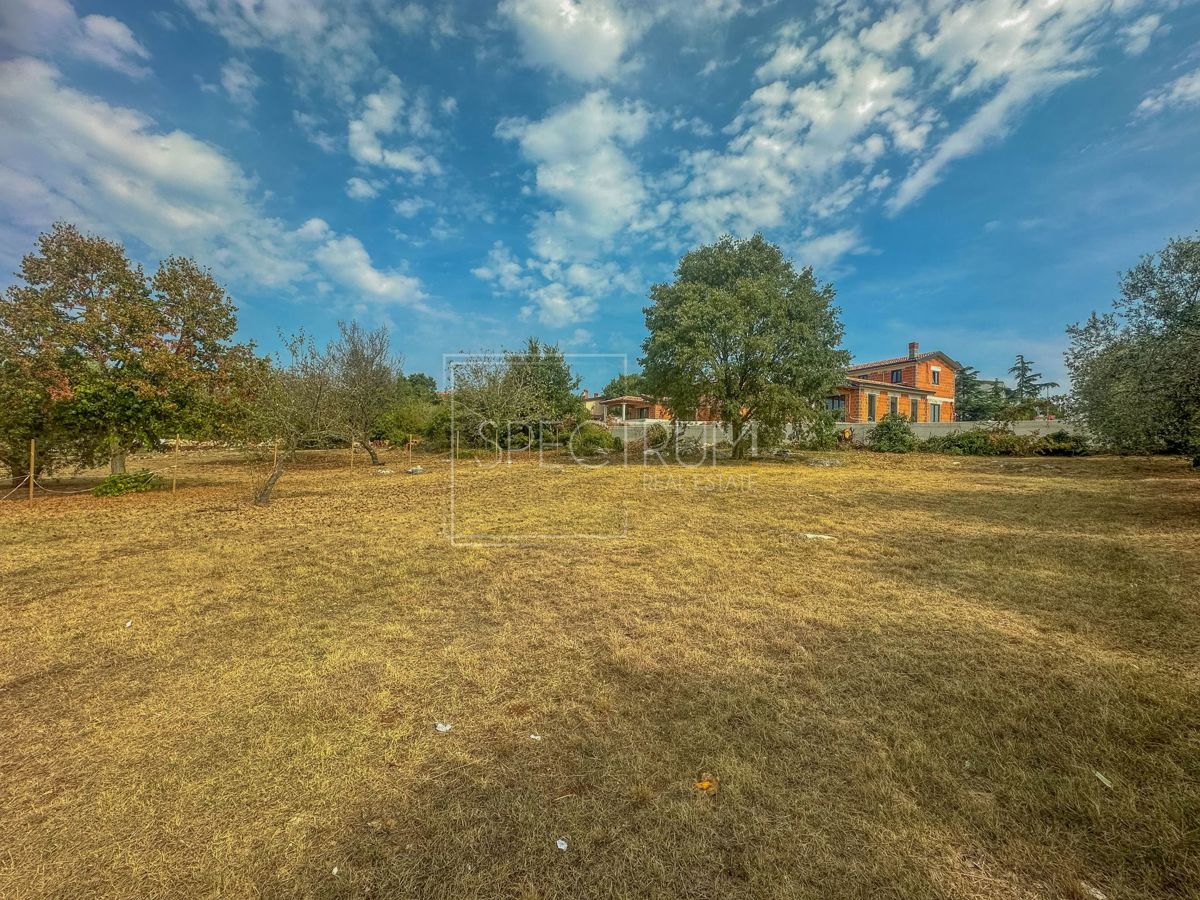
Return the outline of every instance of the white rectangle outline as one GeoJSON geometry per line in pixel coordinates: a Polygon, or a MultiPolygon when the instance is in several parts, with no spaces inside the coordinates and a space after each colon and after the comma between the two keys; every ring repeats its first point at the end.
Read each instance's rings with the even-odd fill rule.
{"type": "MultiPolygon", "coordinates": [[[[449,535],[451,547],[474,547],[516,545],[527,542],[534,543],[568,540],[613,541],[627,539],[629,530],[629,512],[627,507],[622,508],[621,532],[617,534],[553,534],[507,535],[466,534],[459,537],[456,530],[456,483],[455,474],[457,451],[455,422],[454,387],[454,368],[450,363],[453,359],[508,358],[525,354],[498,352],[486,352],[474,353],[460,352],[443,355],[443,374],[450,373],[448,384],[451,405],[450,428],[450,496],[449,535]]],[[[628,355],[615,353],[563,353],[564,359],[569,357],[586,358],[618,358],[622,360],[621,373],[628,376],[628,355]]],[[[628,450],[624,454],[627,463],[628,450]]]]}

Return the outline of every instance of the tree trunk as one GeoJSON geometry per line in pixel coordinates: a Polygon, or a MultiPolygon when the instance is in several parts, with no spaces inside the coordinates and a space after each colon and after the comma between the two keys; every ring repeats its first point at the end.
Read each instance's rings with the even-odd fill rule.
{"type": "Polygon", "coordinates": [[[119,448],[113,451],[110,457],[110,474],[117,475],[126,473],[126,450],[119,448]]]}
{"type": "Polygon", "coordinates": [[[731,418],[730,423],[732,445],[731,458],[737,460],[743,459],[745,452],[743,444],[744,428],[742,421],[738,418],[731,418]]]}
{"type": "Polygon", "coordinates": [[[290,447],[287,453],[278,454],[273,468],[268,478],[256,494],[254,499],[255,505],[266,506],[270,501],[272,492],[276,483],[282,475],[286,459],[291,455],[290,447]]]}
{"type": "Polygon", "coordinates": [[[383,464],[378,455],[375,449],[372,445],[369,439],[359,442],[367,452],[370,458],[371,464],[377,466],[383,464]]]}

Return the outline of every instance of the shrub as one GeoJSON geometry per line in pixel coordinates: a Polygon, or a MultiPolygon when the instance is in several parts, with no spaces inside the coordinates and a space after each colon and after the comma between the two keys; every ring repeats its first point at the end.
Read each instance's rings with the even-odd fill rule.
{"type": "Polygon", "coordinates": [[[128,493],[146,492],[152,489],[158,480],[154,473],[148,470],[140,470],[132,473],[113,474],[108,476],[92,489],[92,493],[97,497],[116,496],[128,493]]]}
{"type": "Polygon", "coordinates": [[[826,451],[838,448],[840,431],[832,415],[826,412],[800,424],[794,430],[794,444],[797,449],[815,451],[826,451]]]}
{"type": "Polygon", "coordinates": [[[643,443],[647,449],[661,450],[665,449],[670,439],[670,435],[666,427],[659,423],[654,423],[645,428],[643,443]]]}
{"type": "Polygon", "coordinates": [[[930,438],[920,444],[920,449],[926,451],[962,455],[991,456],[1064,455],[1083,455],[1090,451],[1086,437],[1059,431],[1042,437],[1017,435],[1012,430],[1001,428],[985,429],[978,428],[930,438]]]}
{"type": "Polygon", "coordinates": [[[578,428],[571,436],[568,446],[572,456],[579,458],[592,455],[601,450],[616,451],[623,448],[622,442],[606,428],[597,424],[586,423],[578,428]]]}
{"type": "Polygon", "coordinates": [[[901,453],[911,452],[917,447],[917,439],[905,417],[887,413],[867,434],[867,446],[876,452],[901,453]]]}
{"type": "Polygon", "coordinates": [[[1075,456],[1088,454],[1090,450],[1088,439],[1084,435],[1078,434],[1072,434],[1061,430],[1044,436],[1040,438],[1034,452],[1040,455],[1057,456],[1075,456]]]}

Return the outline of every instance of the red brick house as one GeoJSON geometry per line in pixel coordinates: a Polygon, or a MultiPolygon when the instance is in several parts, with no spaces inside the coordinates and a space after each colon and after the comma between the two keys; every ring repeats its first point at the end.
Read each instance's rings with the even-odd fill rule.
{"type": "Polygon", "coordinates": [[[910,342],[906,356],[848,366],[846,383],[836,388],[834,395],[826,399],[826,407],[835,413],[840,422],[874,422],[889,413],[899,414],[916,423],[945,422],[954,421],[955,374],[963,367],[941,351],[921,353],[917,342],[910,342]]]}

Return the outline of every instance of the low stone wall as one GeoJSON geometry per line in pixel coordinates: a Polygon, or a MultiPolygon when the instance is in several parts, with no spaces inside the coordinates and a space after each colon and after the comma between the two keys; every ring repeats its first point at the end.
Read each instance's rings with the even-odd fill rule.
{"type": "MultiPolygon", "coordinates": [[[[998,427],[996,423],[980,422],[957,421],[937,423],[912,423],[910,427],[919,440],[982,428],[998,427]]],[[[1011,430],[1018,435],[1035,436],[1048,434],[1061,431],[1071,434],[1086,434],[1085,428],[1062,420],[1029,420],[1011,423],[1011,430]]],[[[839,429],[850,428],[853,432],[855,442],[865,441],[867,433],[874,427],[874,423],[839,423],[839,429]]]]}
{"type": "MultiPolygon", "coordinates": [[[[1035,436],[1061,431],[1073,434],[1087,432],[1082,427],[1062,420],[1030,420],[1011,423],[1011,428],[1016,434],[1035,436]]],[[[981,422],[957,422],[921,423],[909,425],[919,440],[980,428],[995,427],[995,423],[981,422]]],[[[685,435],[708,444],[716,443],[721,439],[729,440],[729,428],[715,423],[694,423],[685,426],[685,435]]],[[[612,433],[624,441],[639,440],[647,427],[653,424],[660,424],[669,429],[671,424],[669,420],[646,420],[636,423],[629,423],[609,426],[612,433]]],[[[851,428],[855,442],[864,442],[870,429],[874,427],[874,423],[838,423],[838,429],[851,428]]]]}

